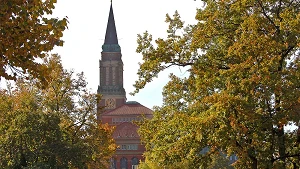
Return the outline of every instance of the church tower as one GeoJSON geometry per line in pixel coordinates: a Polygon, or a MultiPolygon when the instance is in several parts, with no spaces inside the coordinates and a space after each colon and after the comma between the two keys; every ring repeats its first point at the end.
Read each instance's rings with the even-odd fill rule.
{"type": "Polygon", "coordinates": [[[146,149],[141,143],[140,137],[137,132],[138,126],[132,122],[135,121],[140,121],[143,117],[152,118],[153,114],[152,110],[135,101],[126,101],[126,93],[123,84],[123,66],[121,50],[118,41],[114,17],[112,5],[111,3],[107,26],[104,43],[102,46],[101,59],[99,63],[100,71],[100,83],[97,92],[102,95],[102,97],[98,104],[97,112],[99,121],[104,124],[116,127],[112,135],[115,142],[118,147],[114,155],[111,157],[109,169],[137,169],[139,162],[144,159],[143,154],[146,149]]]}
{"type": "Polygon", "coordinates": [[[118,39],[116,29],[113,11],[112,5],[111,3],[110,9],[107,26],[104,43],[102,46],[101,59],[99,63],[100,73],[100,84],[98,87],[97,93],[102,95],[102,98],[98,106],[99,108],[105,106],[105,110],[109,110],[114,109],[126,103],[126,94],[125,90],[123,86],[123,65],[122,58],[121,49],[118,43],[118,39]]]}

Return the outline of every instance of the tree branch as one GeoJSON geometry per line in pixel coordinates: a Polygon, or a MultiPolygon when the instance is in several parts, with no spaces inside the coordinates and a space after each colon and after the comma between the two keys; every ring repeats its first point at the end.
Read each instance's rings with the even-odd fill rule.
{"type": "Polygon", "coordinates": [[[280,32],[279,26],[277,26],[269,16],[268,16],[262,3],[260,0],[257,1],[262,10],[262,14],[268,19],[275,28],[278,33],[280,32]]]}
{"type": "Polygon", "coordinates": [[[277,160],[280,160],[291,157],[300,157],[300,153],[296,154],[291,154],[293,155],[287,154],[288,155],[278,157],[273,159],[273,162],[277,160]]]}

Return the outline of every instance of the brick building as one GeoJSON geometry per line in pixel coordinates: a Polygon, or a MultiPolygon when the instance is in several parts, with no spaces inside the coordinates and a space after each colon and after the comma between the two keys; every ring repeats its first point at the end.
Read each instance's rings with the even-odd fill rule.
{"type": "Polygon", "coordinates": [[[105,123],[116,127],[113,136],[118,146],[118,148],[115,154],[111,159],[111,164],[110,169],[137,169],[138,162],[143,159],[142,155],[146,148],[140,143],[140,138],[137,132],[138,127],[131,122],[140,120],[142,115],[149,118],[152,118],[152,110],[134,101],[126,102],[126,93],[123,84],[123,66],[121,50],[118,41],[114,17],[112,5],[111,4],[104,43],[102,46],[101,59],[99,63],[100,71],[100,84],[97,92],[102,95],[102,98],[98,104],[98,119],[105,123]]]}

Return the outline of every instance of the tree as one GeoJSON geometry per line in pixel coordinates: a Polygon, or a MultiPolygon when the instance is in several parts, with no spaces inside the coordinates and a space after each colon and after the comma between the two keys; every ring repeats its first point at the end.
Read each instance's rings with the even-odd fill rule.
{"type": "Polygon", "coordinates": [[[16,80],[19,76],[28,77],[28,73],[35,78],[39,78],[44,83],[46,83],[48,79],[48,74],[52,71],[48,69],[46,64],[39,62],[46,57],[46,53],[52,50],[56,46],[62,46],[64,42],[60,39],[63,35],[62,32],[67,28],[67,19],[50,18],[46,16],[52,14],[56,0],[1,0],[0,13],[0,77],[11,80],[16,80]]]}
{"type": "Polygon", "coordinates": [[[75,79],[73,73],[65,70],[62,67],[59,56],[55,55],[45,59],[44,63],[52,70],[50,75],[51,79],[47,88],[41,90],[38,86],[38,80],[31,78],[27,80],[22,79],[17,81],[15,88],[8,87],[8,90],[1,90],[0,101],[0,108],[1,112],[0,117],[1,121],[0,128],[0,168],[22,168],[26,167],[31,168],[103,168],[108,165],[109,159],[116,147],[112,138],[113,129],[105,125],[97,123],[96,114],[96,104],[99,96],[90,93],[86,88],[86,82],[83,74],[78,74],[75,79]]]}
{"type": "Polygon", "coordinates": [[[139,78],[134,85],[136,89],[133,94],[137,92],[150,82],[162,71],[173,66],[188,67],[189,76],[180,78],[173,74],[170,75],[170,80],[163,90],[164,102],[163,106],[156,108],[153,119],[149,120],[145,119],[140,125],[140,132],[142,140],[146,146],[146,161],[156,162],[161,168],[171,166],[175,164],[184,164],[190,168],[208,168],[212,163],[215,154],[221,151],[229,155],[233,154],[238,155],[238,160],[232,165],[238,168],[300,168],[300,127],[288,130],[289,125],[300,125],[300,73],[299,69],[300,25],[300,12],[299,1],[246,0],[242,1],[220,0],[221,1],[204,0],[204,7],[197,10],[196,17],[198,24],[185,26],[177,12],[171,18],[168,14],[165,21],[169,23],[168,35],[166,39],[158,38],[153,46],[152,35],[146,32],[142,35],[138,35],[138,43],[137,52],[142,54],[143,61],[138,72],[139,78]],[[210,148],[207,153],[200,153],[206,148],[210,148]]]}

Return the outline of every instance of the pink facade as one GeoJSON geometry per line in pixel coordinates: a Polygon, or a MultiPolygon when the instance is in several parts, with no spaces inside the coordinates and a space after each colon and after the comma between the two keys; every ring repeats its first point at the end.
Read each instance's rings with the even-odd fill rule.
{"type": "Polygon", "coordinates": [[[152,111],[146,107],[136,102],[128,102],[123,105],[115,109],[104,112],[101,117],[103,123],[107,123],[112,126],[115,126],[116,128],[113,134],[113,138],[115,139],[117,146],[118,144],[118,149],[116,150],[116,154],[112,157],[110,169],[135,169],[140,161],[144,159],[143,154],[146,148],[140,143],[140,138],[137,131],[139,127],[133,123],[140,120],[142,115],[148,118],[152,118],[152,111]]]}
{"type": "Polygon", "coordinates": [[[101,95],[102,97],[97,106],[97,113],[99,122],[106,123],[116,127],[112,137],[114,138],[118,147],[115,154],[111,159],[111,164],[110,169],[136,169],[139,162],[143,159],[143,155],[145,148],[141,143],[140,138],[137,132],[138,126],[134,124],[134,121],[140,120],[142,115],[147,118],[152,118],[152,110],[144,106],[137,102],[126,102],[126,93],[123,84],[123,64],[121,51],[121,47],[119,46],[112,5],[111,4],[107,25],[104,43],[102,46],[101,58],[99,61],[100,83],[98,87],[97,93],[101,95]]]}

